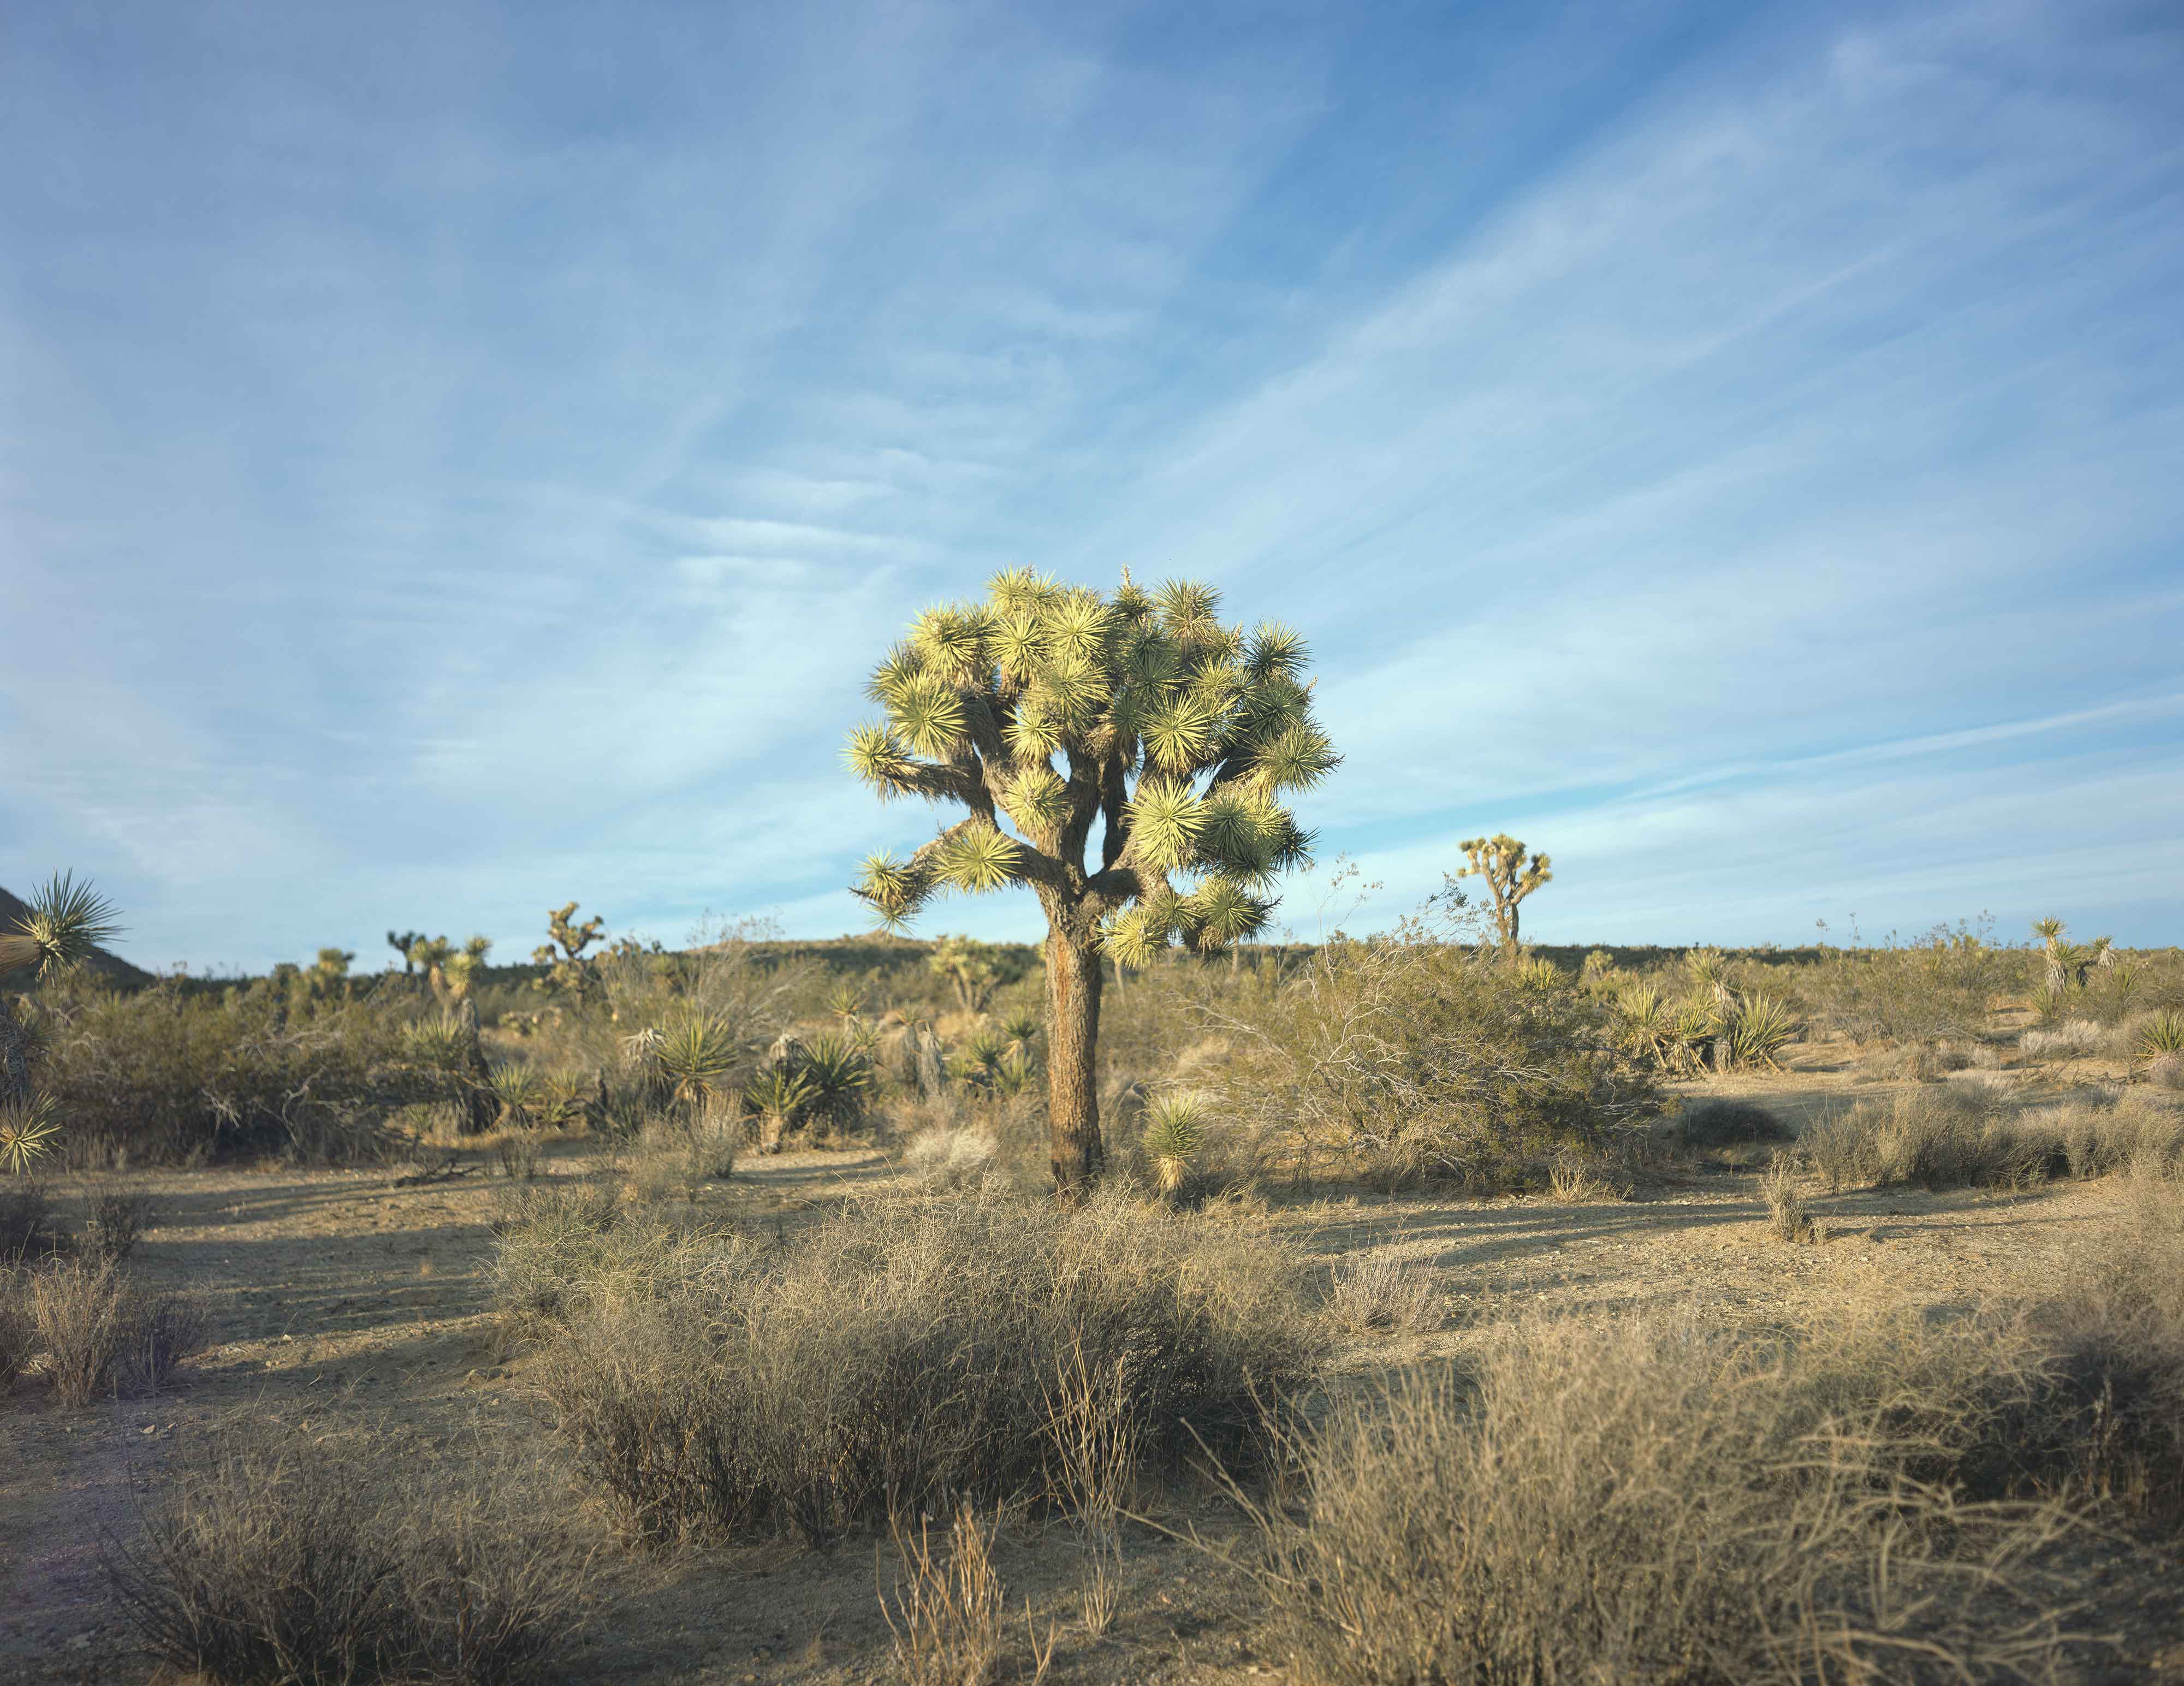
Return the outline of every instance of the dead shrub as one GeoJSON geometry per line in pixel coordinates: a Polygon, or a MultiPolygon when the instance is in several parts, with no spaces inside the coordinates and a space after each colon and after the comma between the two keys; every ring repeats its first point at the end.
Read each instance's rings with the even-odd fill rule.
{"type": "Polygon", "coordinates": [[[86,1217],[86,1248],[92,1257],[118,1266],[126,1262],[140,1240],[150,1215],[152,1203],[147,1195],[99,1187],[90,1193],[86,1217]]]}
{"type": "Polygon", "coordinates": [[[2028,1029],[2020,1037],[2019,1049],[2030,1058],[2055,1060],[2090,1057],[2102,1053],[2109,1043],[2109,1032],[2100,1025],[2086,1019],[2071,1019],[2049,1029],[2028,1029]]]}
{"type": "Polygon", "coordinates": [[[1133,1427],[1147,1458],[1173,1466],[1203,1444],[1225,1459],[1254,1461],[1270,1413],[1279,1416],[1310,1378],[1318,1351],[1302,1306],[1298,1266],[1274,1241],[1153,1208],[1113,1190],[1072,1211],[989,1197],[854,1206],[817,1223],[784,1249],[719,1238],[688,1239],[674,1259],[655,1248],[637,1266],[604,1255],[556,1294],[566,1327],[547,1347],[539,1377],[586,1472],[615,1499],[627,1528],[646,1539],[756,1530],[822,1542],[852,1528],[883,1527],[890,1510],[970,1497],[986,1503],[1047,1495],[1055,1465],[1044,1399],[1065,1358],[1076,1352],[1096,1372],[1124,1366],[1133,1427]]]}
{"type": "Polygon", "coordinates": [[[238,1686],[422,1678],[507,1686],[540,1676],[577,1626],[585,1567],[563,1541],[493,1511],[482,1494],[411,1487],[396,1495],[377,1493],[328,1446],[298,1433],[261,1432],[228,1437],[184,1463],[164,1501],[134,1540],[103,1539],[104,1567],[123,1607],[149,1651],[172,1667],[238,1686]]]}
{"type": "Polygon", "coordinates": [[[1254,1509],[1264,1546],[1256,1570],[1276,1634],[1302,1680],[1341,1686],[1574,1680],[1789,1682],[1924,1678],[1926,1668],[2040,1671],[2059,1659],[2063,1625],[2040,1576],[2041,1554],[2066,1531],[2068,1514],[2054,1504],[1976,1504],[1913,1472],[1920,1456],[1947,1458],[1955,1443],[1899,1406],[1925,1405],[1953,1422],[1949,1388],[1970,1389],[1983,1376],[1976,1362],[1935,1378],[1903,1376],[1897,1327],[1816,1338],[1836,1350],[1812,1366],[1781,1336],[1712,1330],[1688,1316],[1653,1316],[1600,1325],[1536,1321],[1514,1327],[1490,1347],[1474,1372],[1418,1372],[1338,1408],[1320,1434],[1295,1438],[1301,1503],[1254,1509]]]}

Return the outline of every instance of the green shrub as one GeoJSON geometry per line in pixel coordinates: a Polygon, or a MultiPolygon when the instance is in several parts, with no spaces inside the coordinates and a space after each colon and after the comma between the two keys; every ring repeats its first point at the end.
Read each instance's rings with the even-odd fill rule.
{"type": "Polygon", "coordinates": [[[852,1209],[822,1221],[786,1249],[624,1232],[599,1243],[577,1273],[541,1293],[535,1266],[520,1274],[533,1306],[551,1301],[566,1324],[541,1362],[541,1382],[586,1472],[614,1499],[627,1528],[646,1539],[758,1531],[824,1541],[850,1529],[883,1527],[891,1506],[932,1506],[955,1494],[994,1501],[1044,1497],[1055,1458],[1045,1401],[1067,1363],[1126,1377],[1123,1406],[1146,1457],[1173,1464],[1203,1446],[1224,1459],[1248,1464],[1311,1374],[1317,1354],[1295,1265],[1276,1244],[1186,1219],[1112,1193],[1072,1210],[976,1197],[852,1209]]]}
{"type": "Polygon", "coordinates": [[[1808,1128],[1798,1140],[1799,1155],[1834,1188],[1908,1184],[1932,1190],[1958,1188],[2016,1187],[2064,1177],[2096,1177],[2122,1168],[2142,1150],[2184,1142],[2184,1114],[2151,1102],[2077,1101],[2048,1108],[2027,1108],[1945,1086],[1864,1101],[1808,1128]]]}

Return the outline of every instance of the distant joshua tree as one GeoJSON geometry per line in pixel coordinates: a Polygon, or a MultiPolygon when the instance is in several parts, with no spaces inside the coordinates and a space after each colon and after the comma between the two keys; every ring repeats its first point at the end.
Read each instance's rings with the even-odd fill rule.
{"type": "Polygon", "coordinates": [[[1454,875],[1459,878],[1476,876],[1485,878],[1491,898],[1491,910],[1502,960],[1514,965],[1521,958],[1520,903],[1552,878],[1548,855],[1529,856],[1525,843],[1504,833],[1490,838],[1476,837],[1459,843],[1470,862],[1454,875]]]}
{"type": "Polygon", "coordinates": [[[386,943],[403,958],[404,975],[414,975],[415,964],[412,957],[412,951],[415,945],[426,940],[425,932],[415,931],[398,932],[390,930],[386,934],[386,943]]]}
{"type": "Polygon", "coordinates": [[[994,577],[983,600],[928,609],[875,670],[867,690],[887,717],[853,732],[847,754],[855,772],[884,797],[912,796],[959,804],[968,814],[903,861],[884,854],[868,858],[857,891],[892,928],[900,928],[936,891],[988,892],[1021,883],[1034,890],[1046,915],[1047,1048],[1051,1169],[1059,1191],[1073,1198],[1097,1180],[1105,1162],[1094,1078],[1104,953],[1138,966],[1176,942],[1216,952],[1263,928],[1279,874],[1308,860],[1309,838],[1279,798],[1320,783],[1340,759],[1312,717],[1305,642],[1290,628],[1264,622],[1251,633],[1217,620],[1217,594],[1205,585],[1174,581],[1150,594],[1124,578],[1111,597],[1017,570],[994,577]],[[1086,856],[1095,821],[1103,824],[1096,863],[1086,856]]]}

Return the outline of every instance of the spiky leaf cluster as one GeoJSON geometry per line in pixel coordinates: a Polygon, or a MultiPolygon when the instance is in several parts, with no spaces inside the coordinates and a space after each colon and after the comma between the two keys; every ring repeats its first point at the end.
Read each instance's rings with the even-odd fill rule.
{"type": "Polygon", "coordinates": [[[76,882],[70,873],[57,876],[31,897],[15,928],[0,934],[0,974],[28,969],[42,978],[65,969],[88,957],[98,946],[120,932],[112,904],[88,884],[76,882]]]}
{"type": "Polygon", "coordinates": [[[1128,581],[1108,596],[1020,569],[995,576],[983,599],[928,609],[874,670],[866,690],[883,715],[851,732],[846,755],[855,772],[882,793],[959,803],[969,814],[906,860],[883,854],[867,860],[856,890],[891,927],[901,928],[934,893],[1030,884],[1050,906],[1084,910],[1117,957],[1137,962],[1177,942],[1217,950],[1264,927],[1279,875],[1308,861],[1310,843],[1284,800],[1321,782],[1340,759],[1312,716],[1304,641],[1293,629],[1269,622],[1248,632],[1217,620],[1218,594],[1205,585],[1176,581],[1148,593],[1128,581]],[[1105,825],[1096,866],[1085,855],[1098,821],[1105,825]]]}

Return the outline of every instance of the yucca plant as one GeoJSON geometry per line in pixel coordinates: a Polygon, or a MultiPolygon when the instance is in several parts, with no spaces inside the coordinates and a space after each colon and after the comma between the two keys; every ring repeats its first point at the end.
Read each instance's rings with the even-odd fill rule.
{"type": "Polygon", "coordinates": [[[688,1012],[659,1028],[649,1045],[649,1056],[671,1099],[686,1106],[698,1106],[718,1092],[736,1066],[738,1050],[733,1035],[723,1019],[688,1012]]]}
{"type": "Polygon", "coordinates": [[[1029,1044],[1022,1042],[1010,1043],[992,1070],[991,1084],[994,1093],[1003,1098],[1011,1098],[1022,1093],[1029,1088],[1038,1075],[1036,1061],[1029,1044]]]}
{"type": "Polygon", "coordinates": [[[1011,1042],[1028,1045],[1035,1040],[1041,1027],[1039,1015],[1029,1010],[1019,1009],[1004,1016],[999,1023],[1003,1035],[1011,1042]]]}
{"type": "Polygon", "coordinates": [[[10,1097],[0,1101],[0,1169],[15,1174],[27,1174],[33,1164],[47,1155],[58,1133],[58,1109],[51,1096],[43,1093],[10,1097]]]}
{"type": "Polygon", "coordinates": [[[1618,1039],[1627,1052],[1651,1060],[1657,1069],[1666,1072],[1677,1064],[1678,1038],[1675,1015],[1654,987],[1633,983],[1619,990],[1612,1002],[1613,1020],[1618,1039]]]}
{"type": "MultiPolygon", "coordinates": [[[[120,931],[112,904],[86,882],[79,884],[70,872],[56,876],[30,899],[14,930],[0,933],[0,985],[46,979],[76,965],[120,931]]],[[[20,1174],[51,1151],[58,1131],[57,1114],[50,1101],[35,1092],[31,1077],[32,1038],[10,996],[0,993],[0,1164],[20,1174]]]]}
{"type": "Polygon", "coordinates": [[[489,1089],[499,1108],[499,1122],[507,1127],[528,1127],[538,1121],[546,1088],[538,1071],[518,1061],[497,1061],[490,1066],[489,1089]]]}
{"type": "Polygon", "coordinates": [[[1560,987],[1563,981],[1563,975],[1552,961],[1540,955],[1522,960],[1513,967],[1514,977],[1520,987],[1535,991],[1550,991],[1560,987]]]}
{"type": "Polygon", "coordinates": [[[745,1088],[744,1099],[759,1122],[759,1147],[761,1153],[777,1153],[782,1138],[816,1096],[816,1091],[808,1080],[783,1064],[776,1064],[759,1072],[745,1088]]]}
{"type": "Polygon", "coordinates": [[[846,1024],[859,1019],[866,1005],[866,993],[863,985],[852,981],[844,981],[836,984],[829,993],[827,1004],[829,1012],[846,1024]]]}
{"type": "Polygon", "coordinates": [[[577,1070],[563,1070],[548,1073],[543,1081],[540,1106],[543,1121],[562,1128],[583,1120],[601,1091],[598,1078],[577,1070]]]}
{"type": "Polygon", "coordinates": [[[872,856],[855,889],[891,928],[901,928],[935,893],[1030,887],[1046,915],[1047,1055],[1050,1164],[1058,1190],[1074,1198],[1099,1177],[1104,1163],[1095,1073],[1104,954],[1136,966],[1178,942],[1216,953],[1265,926],[1280,874],[1307,860],[1309,841],[1282,798],[1320,783],[1340,760],[1312,716],[1303,639],[1273,623],[1249,633],[1217,620],[1217,594],[1203,585],[1176,581],[1149,594],[1128,578],[1112,595],[1062,586],[1027,570],[994,577],[983,600],[928,610],[875,670],[868,690],[886,716],[853,732],[847,754],[855,772],[883,794],[953,801],[968,813],[906,860],[872,856]],[[1097,858],[1087,858],[1095,821],[1101,831],[1097,858]]]}
{"type": "Polygon", "coordinates": [[[2138,1060],[2149,1060],[2168,1054],[2184,1054],[2184,1010],[2168,1009],[2156,1013],[2140,1027],[2134,1039],[2134,1051],[2138,1060]]]}
{"type": "Polygon", "coordinates": [[[1795,1038],[1799,1026],[1786,1004],[1774,997],[1753,994],[1740,1004],[1729,1027],[1730,1052],[1736,1066],[1780,1069],[1778,1056],[1781,1049],[1795,1038]]]}
{"type": "Polygon", "coordinates": [[[1520,938],[1520,904],[1552,878],[1550,858],[1546,854],[1530,855],[1524,842],[1503,833],[1491,837],[1475,837],[1460,842],[1468,864],[1457,871],[1456,877],[1479,876],[1485,881],[1490,897],[1490,911],[1496,925],[1500,952],[1506,962],[1516,965],[1522,958],[1520,938]]]}
{"type": "Polygon", "coordinates": [[[852,1123],[862,1112],[865,1092],[872,1082],[872,1065],[847,1038],[830,1032],[814,1037],[804,1044],[794,1064],[798,1075],[812,1090],[810,1110],[838,1126],[852,1123]]]}
{"type": "Polygon", "coordinates": [[[1149,1104],[1142,1143],[1156,1185],[1162,1193],[1173,1197],[1183,1189],[1195,1170],[1196,1159],[1202,1149],[1212,1108],[1204,1095],[1187,1093],[1157,1095],[1149,1104]]]}

